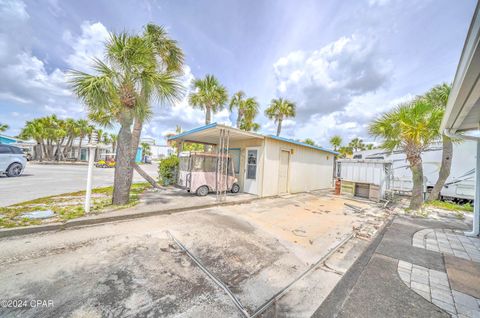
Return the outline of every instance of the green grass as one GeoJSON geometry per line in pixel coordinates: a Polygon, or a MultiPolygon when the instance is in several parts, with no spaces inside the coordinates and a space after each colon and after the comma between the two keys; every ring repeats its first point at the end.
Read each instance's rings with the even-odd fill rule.
{"type": "Polygon", "coordinates": [[[426,203],[426,204],[434,207],[457,212],[461,211],[462,212],[467,212],[472,213],[473,211],[473,207],[472,205],[468,203],[464,204],[457,204],[452,202],[444,201],[440,201],[436,200],[431,202],[426,203]]]}
{"type": "MultiPolygon", "coordinates": [[[[84,216],[84,203],[85,191],[74,192],[51,196],[36,199],[16,204],[6,207],[0,207],[0,214],[4,216],[0,218],[0,228],[3,228],[41,224],[43,220],[36,220],[25,218],[21,218],[20,215],[26,212],[52,210],[55,214],[54,221],[65,221],[84,216]]],[[[135,205],[139,202],[140,196],[146,189],[151,187],[150,184],[145,182],[132,184],[130,195],[130,202],[122,206],[115,206],[111,204],[111,199],[113,192],[113,186],[92,189],[92,202],[91,213],[96,214],[115,209],[120,209],[130,207],[135,205]]],[[[46,219],[50,221],[53,219],[46,219]]]]}

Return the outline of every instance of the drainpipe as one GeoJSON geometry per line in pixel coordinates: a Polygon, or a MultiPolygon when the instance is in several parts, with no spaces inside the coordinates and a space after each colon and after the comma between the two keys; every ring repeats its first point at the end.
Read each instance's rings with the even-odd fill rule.
{"type": "Polygon", "coordinates": [[[460,135],[452,133],[447,129],[445,129],[444,133],[447,137],[466,140],[476,141],[477,145],[476,163],[475,178],[475,186],[474,207],[473,228],[471,232],[465,232],[465,236],[478,236],[480,233],[480,137],[460,135]]]}

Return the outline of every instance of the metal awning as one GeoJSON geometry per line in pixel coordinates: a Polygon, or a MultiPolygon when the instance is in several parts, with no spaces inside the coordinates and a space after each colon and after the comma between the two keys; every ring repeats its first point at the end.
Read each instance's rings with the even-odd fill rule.
{"type": "Polygon", "coordinates": [[[477,5],[462,52],[452,87],[444,117],[442,121],[441,128],[442,133],[446,129],[451,133],[480,129],[480,26],[479,5],[477,5]]]}
{"type": "Polygon", "coordinates": [[[255,139],[264,139],[264,136],[254,133],[245,131],[235,128],[220,124],[213,123],[193,129],[168,138],[168,140],[174,140],[184,142],[191,142],[214,145],[218,144],[219,140],[220,130],[226,130],[229,132],[229,136],[230,142],[240,141],[254,138],[255,139]]]}

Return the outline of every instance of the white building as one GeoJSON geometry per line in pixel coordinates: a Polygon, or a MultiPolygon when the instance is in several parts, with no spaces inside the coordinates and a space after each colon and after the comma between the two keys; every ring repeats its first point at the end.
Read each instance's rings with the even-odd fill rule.
{"type": "Polygon", "coordinates": [[[215,148],[219,143],[219,139],[222,131],[229,135],[228,146],[228,151],[233,160],[235,175],[240,186],[240,191],[261,196],[269,196],[286,193],[295,193],[321,189],[331,188],[335,157],[338,153],[334,151],[288,139],[271,135],[267,136],[241,130],[216,123],[207,125],[172,136],[168,140],[175,140],[179,145],[179,152],[184,142],[205,144],[215,148]]]}

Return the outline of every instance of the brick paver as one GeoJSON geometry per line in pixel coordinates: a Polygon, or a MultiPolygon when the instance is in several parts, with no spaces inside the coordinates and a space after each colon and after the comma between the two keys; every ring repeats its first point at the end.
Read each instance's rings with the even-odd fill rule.
{"type": "Polygon", "coordinates": [[[480,263],[480,238],[469,237],[465,236],[462,231],[447,229],[424,229],[415,233],[412,240],[412,245],[416,247],[423,248],[429,250],[453,255],[457,257],[480,263]]]}
{"type": "Polygon", "coordinates": [[[463,318],[466,317],[480,317],[480,299],[471,296],[452,289],[449,283],[447,273],[430,269],[400,260],[398,264],[398,273],[402,281],[410,288],[418,294],[429,301],[448,312],[453,317],[463,318]]]}

